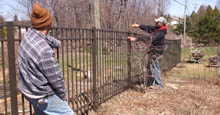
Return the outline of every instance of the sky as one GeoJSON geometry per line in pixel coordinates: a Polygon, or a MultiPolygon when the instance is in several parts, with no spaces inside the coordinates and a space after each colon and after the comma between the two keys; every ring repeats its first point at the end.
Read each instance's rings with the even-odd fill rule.
{"type": "MultiPolygon", "coordinates": [[[[197,11],[201,5],[207,5],[205,6],[211,5],[212,8],[214,8],[216,4],[217,0],[187,0],[187,15],[190,15],[191,14],[193,10],[197,11]]],[[[183,4],[185,4],[185,0],[175,0],[179,2],[179,3],[178,3],[173,0],[171,0],[171,5],[168,11],[166,12],[168,12],[172,15],[170,16],[174,16],[183,17],[184,15],[184,6],[179,4],[180,3],[183,4]]]]}
{"type": "Polygon", "coordinates": [[[17,0],[0,0],[0,15],[1,15],[8,21],[12,21],[15,14],[19,16],[19,19],[23,19],[24,15],[23,15],[19,12],[17,10],[22,10],[23,8],[20,6],[19,5],[17,2],[17,0]],[[14,9],[18,9],[16,10],[14,9]]]}
{"type": "MultiPolygon", "coordinates": [[[[13,16],[16,14],[18,15],[19,19],[20,20],[24,18],[24,15],[23,15],[14,9],[15,8],[22,9],[22,7],[17,4],[16,0],[0,0],[0,15],[3,15],[6,20],[9,21],[13,20],[13,16]],[[13,8],[10,7],[15,7],[13,8]]],[[[214,9],[217,0],[186,0],[188,1],[187,6],[187,15],[190,15],[193,10],[197,10],[196,11],[199,9],[200,5],[211,5],[214,9]]],[[[179,3],[178,3],[173,0],[171,0],[171,4],[169,9],[168,9],[167,13],[171,14],[171,16],[175,16],[182,17],[184,16],[184,6],[179,4],[180,3],[185,4],[185,0],[175,0],[179,2],[179,3]]]]}

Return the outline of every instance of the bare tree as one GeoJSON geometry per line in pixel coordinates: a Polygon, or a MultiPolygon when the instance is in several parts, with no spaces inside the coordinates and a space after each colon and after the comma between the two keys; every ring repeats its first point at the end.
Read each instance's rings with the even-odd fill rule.
{"type": "Polygon", "coordinates": [[[152,17],[156,16],[155,15],[153,5],[152,7],[153,0],[104,0],[100,3],[102,4],[101,10],[102,20],[101,18],[103,28],[115,29],[124,30],[129,30],[129,28],[130,24],[135,23],[141,23],[150,24],[151,21],[152,23],[152,17]]]}
{"type": "Polygon", "coordinates": [[[157,16],[164,16],[165,15],[167,10],[170,6],[170,0],[155,0],[155,4],[157,9],[157,16]]]}
{"type": "Polygon", "coordinates": [[[91,0],[18,0],[18,3],[25,8],[25,12],[22,12],[28,16],[30,15],[32,9],[31,9],[34,3],[38,2],[45,7],[46,7],[51,10],[52,13],[54,17],[53,20],[55,26],[78,26],[76,27],[88,26],[88,21],[91,22],[90,20],[91,18],[91,10],[92,12],[91,5],[91,0]]]}
{"type": "MultiPolygon", "coordinates": [[[[159,5],[154,1],[156,0],[100,0],[100,10],[101,24],[101,28],[106,29],[127,30],[131,29],[128,27],[133,23],[148,24],[152,24],[153,20],[153,19],[157,14],[157,12],[162,12],[163,15],[167,9],[169,5],[169,0],[157,0],[155,1],[160,1],[160,5],[157,7],[155,6],[159,5]]],[[[18,0],[18,3],[26,10],[16,10],[19,11],[23,14],[29,17],[30,13],[31,13],[32,7],[35,2],[38,2],[45,7],[49,8],[51,11],[53,15],[53,24],[56,26],[63,26],[80,27],[84,27],[89,28],[93,26],[94,26],[94,11],[93,0],[18,0]]]]}

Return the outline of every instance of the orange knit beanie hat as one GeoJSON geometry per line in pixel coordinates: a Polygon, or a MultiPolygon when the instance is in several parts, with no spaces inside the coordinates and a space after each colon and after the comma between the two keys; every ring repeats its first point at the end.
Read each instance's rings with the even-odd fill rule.
{"type": "Polygon", "coordinates": [[[35,3],[32,9],[32,12],[30,18],[31,18],[32,26],[36,29],[42,29],[50,25],[52,18],[50,11],[46,8],[42,7],[39,3],[35,3]]]}

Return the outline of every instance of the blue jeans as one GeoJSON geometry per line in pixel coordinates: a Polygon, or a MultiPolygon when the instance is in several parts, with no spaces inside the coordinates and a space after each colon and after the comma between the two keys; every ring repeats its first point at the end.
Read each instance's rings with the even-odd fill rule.
{"type": "Polygon", "coordinates": [[[155,60],[152,60],[152,62],[150,66],[151,71],[153,76],[155,80],[155,84],[160,86],[161,88],[162,86],[161,74],[159,65],[161,60],[161,56],[157,56],[155,60]]]}
{"type": "Polygon", "coordinates": [[[74,115],[74,113],[72,109],[71,109],[66,101],[64,101],[58,97],[58,96],[54,94],[54,95],[43,98],[47,100],[47,103],[41,104],[43,103],[39,104],[39,99],[31,99],[25,96],[26,99],[33,105],[36,115],[74,115]]]}

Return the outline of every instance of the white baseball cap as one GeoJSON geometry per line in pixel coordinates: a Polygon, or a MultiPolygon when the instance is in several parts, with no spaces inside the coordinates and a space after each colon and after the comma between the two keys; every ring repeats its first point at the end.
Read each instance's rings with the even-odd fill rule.
{"type": "Polygon", "coordinates": [[[164,17],[158,17],[160,18],[155,18],[155,22],[160,22],[164,24],[168,23],[167,22],[166,18],[164,17]]]}

